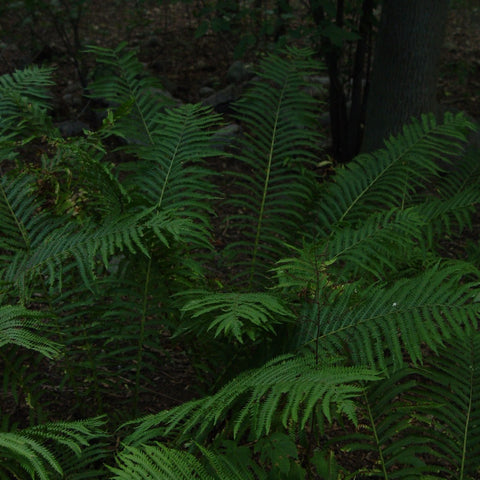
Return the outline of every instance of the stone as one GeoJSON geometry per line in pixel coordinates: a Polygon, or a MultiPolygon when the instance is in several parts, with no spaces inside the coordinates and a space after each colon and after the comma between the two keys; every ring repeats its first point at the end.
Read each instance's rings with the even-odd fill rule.
{"type": "Polygon", "coordinates": [[[56,126],[60,132],[63,137],[72,137],[82,135],[84,130],[88,130],[90,126],[81,121],[77,120],[67,120],[56,124],[56,126]]]}
{"type": "Polygon", "coordinates": [[[215,94],[215,89],[211,87],[207,86],[206,86],[199,88],[199,95],[201,98],[205,98],[215,94]]]}
{"type": "Polygon", "coordinates": [[[233,146],[237,138],[241,135],[242,131],[241,126],[235,123],[233,123],[223,127],[213,134],[211,141],[212,147],[216,150],[222,152],[226,150],[229,146],[233,146]]]}
{"type": "Polygon", "coordinates": [[[253,75],[242,61],[237,60],[229,67],[226,78],[229,83],[234,83],[238,84],[248,80],[253,75]]]}
{"type": "Polygon", "coordinates": [[[241,88],[235,85],[229,85],[223,89],[219,91],[214,93],[203,100],[202,103],[207,106],[212,106],[217,112],[222,113],[227,113],[230,109],[230,104],[236,100],[237,100],[240,94],[241,88]]]}

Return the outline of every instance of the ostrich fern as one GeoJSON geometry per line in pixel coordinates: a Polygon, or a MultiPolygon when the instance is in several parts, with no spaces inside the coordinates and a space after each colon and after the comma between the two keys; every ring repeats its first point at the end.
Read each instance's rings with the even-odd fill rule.
{"type": "MultiPolygon", "coordinates": [[[[318,442],[330,414],[331,402],[340,401],[334,410],[338,416],[359,420],[359,426],[369,422],[369,434],[352,433],[325,443],[322,447],[328,449],[333,443],[348,444],[351,449],[369,448],[377,455],[379,469],[360,468],[359,472],[386,478],[419,478],[423,475],[455,475],[458,468],[466,478],[474,478],[478,466],[465,467],[465,452],[475,444],[475,420],[464,414],[478,408],[475,394],[466,397],[462,408],[451,408],[448,419],[438,410],[427,411],[429,394],[421,397],[416,383],[425,358],[425,346],[429,347],[429,361],[444,355],[443,343],[463,338],[463,332],[476,328],[480,306],[477,301],[479,272],[472,264],[444,259],[431,232],[449,230],[452,235],[468,226],[480,193],[474,179],[444,178],[436,160],[461,152],[465,130],[473,127],[461,117],[447,116],[443,125],[428,116],[406,128],[402,136],[390,139],[385,150],[359,158],[325,186],[327,196],[315,211],[316,224],[306,230],[305,247],[291,249],[298,255],[281,261],[276,270],[282,296],[301,291],[301,301],[291,299],[299,312],[298,325],[287,327],[291,339],[289,355],[268,361],[264,367],[242,373],[211,396],[144,419],[125,443],[141,446],[159,438],[184,444],[191,438],[199,442],[232,436],[242,446],[248,441],[258,442],[270,434],[270,430],[298,432],[307,424],[318,433],[318,442]],[[445,421],[447,436],[432,434],[428,415],[445,421]],[[446,455],[458,462],[442,469],[441,457],[446,455]],[[453,196],[445,194],[461,184],[453,196]],[[346,394],[345,398],[334,396],[340,390],[346,394]],[[405,365],[406,360],[414,365],[409,370],[405,365]],[[308,368],[314,368],[315,382],[308,368]],[[340,384],[328,384],[329,377],[340,384]]],[[[476,171],[472,158],[465,157],[468,169],[459,164],[462,171],[476,171]]],[[[447,387],[445,374],[439,371],[440,392],[447,387]]],[[[472,383],[463,382],[465,392],[471,391],[472,383]]],[[[453,372],[446,359],[444,368],[453,372]]]]}
{"type": "Polygon", "coordinates": [[[314,150],[319,141],[318,127],[315,120],[320,105],[307,92],[310,77],[319,71],[319,65],[312,61],[310,51],[291,49],[287,58],[271,55],[260,64],[259,79],[235,106],[236,116],[246,133],[241,139],[239,152],[236,156],[243,166],[242,173],[248,168],[249,174],[241,173],[236,175],[238,192],[229,197],[228,202],[238,213],[231,216],[230,222],[240,232],[242,241],[230,243],[226,251],[235,255],[240,277],[245,279],[247,290],[265,283],[266,272],[284,251],[284,244],[293,242],[296,232],[304,219],[311,199],[314,185],[309,171],[315,160],[314,150]],[[248,258],[242,258],[248,251],[248,258]]]}
{"type": "Polygon", "coordinates": [[[122,406],[131,413],[138,410],[143,386],[151,383],[163,348],[158,339],[168,329],[194,333],[193,348],[208,341],[229,351],[225,370],[240,370],[207,396],[137,420],[130,417],[115,458],[107,456],[101,419],[40,425],[0,433],[1,474],[45,478],[175,478],[300,478],[333,471],[335,451],[367,449],[374,462],[348,473],[392,478],[476,478],[479,463],[477,367],[479,298],[479,271],[472,262],[443,258],[441,235],[457,235],[468,228],[480,198],[478,154],[462,155],[466,133],[474,127],[461,116],[446,115],[440,124],[430,114],[405,127],[402,134],[388,140],[384,150],[361,156],[319,187],[310,172],[318,139],[315,122],[317,103],[306,94],[307,78],[317,70],[307,51],[290,49],[285,55],[270,55],[261,65],[258,80],[235,109],[245,134],[240,149],[226,160],[240,162],[243,174],[229,174],[237,186],[226,202],[237,211],[228,222],[242,236],[228,247],[222,260],[235,270],[235,288],[228,285],[218,293],[209,290],[204,267],[219,260],[212,251],[210,219],[217,192],[205,160],[216,154],[210,139],[221,118],[199,105],[174,106],[163,96],[156,82],[144,74],[134,54],[121,46],[114,50],[92,47],[101,67],[90,92],[109,106],[102,127],[80,139],[61,139],[49,121],[46,87],[50,82],[48,69],[31,69],[0,78],[0,104],[7,114],[0,119],[0,150],[4,167],[0,184],[0,343],[4,372],[3,388],[17,400],[28,391],[41,390],[42,377],[25,375],[23,360],[32,365],[47,356],[76,396],[74,414],[80,413],[87,400],[101,412],[107,395],[121,384],[132,400],[122,406]],[[23,163],[24,146],[46,135],[49,147],[37,166],[23,163]],[[126,160],[113,165],[105,152],[110,141],[116,144],[126,160]],[[55,186],[56,196],[43,187],[45,178],[55,186]],[[452,173],[442,168],[459,156],[452,173]]]}

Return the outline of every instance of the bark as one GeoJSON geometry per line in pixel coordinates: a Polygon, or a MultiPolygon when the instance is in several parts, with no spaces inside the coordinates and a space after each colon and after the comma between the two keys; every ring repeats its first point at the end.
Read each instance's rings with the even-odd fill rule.
{"type": "Polygon", "coordinates": [[[399,132],[401,126],[423,113],[436,112],[436,86],[438,74],[438,64],[440,56],[449,4],[449,0],[384,0],[381,21],[376,43],[367,110],[366,121],[362,150],[368,152],[383,146],[384,139],[391,135],[399,132]]]}

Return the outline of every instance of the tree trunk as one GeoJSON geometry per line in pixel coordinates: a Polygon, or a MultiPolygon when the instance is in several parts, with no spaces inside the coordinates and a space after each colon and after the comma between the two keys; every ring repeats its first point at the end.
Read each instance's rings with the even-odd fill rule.
{"type": "Polygon", "coordinates": [[[436,87],[438,72],[438,63],[440,56],[449,4],[449,0],[384,0],[381,21],[377,38],[367,108],[366,122],[362,150],[368,152],[383,146],[383,142],[389,135],[398,133],[402,125],[409,122],[412,116],[419,117],[421,113],[436,112],[436,87]]]}

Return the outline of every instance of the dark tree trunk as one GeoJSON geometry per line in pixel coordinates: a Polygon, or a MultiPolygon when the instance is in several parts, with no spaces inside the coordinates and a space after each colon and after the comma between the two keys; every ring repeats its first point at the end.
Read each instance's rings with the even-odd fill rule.
{"type": "MultiPolygon", "coordinates": [[[[329,36],[323,36],[320,51],[324,57],[329,77],[329,107],[332,144],[332,154],[337,162],[346,163],[359,153],[365,120],[366,102],[366,95],[368,90],[373,22],[373,10],[377,0],[363,0],[359,14],[358,32],[359,38],[356,43],[355,55],[349,76],[352,80],[351,90],[348,97],[346,91],[346,86],[342,80],[345,76],[342,70],[342,62],[345,56],[344,46],[334,42],[329,36]]],[[[310,0],[310,8],[314,21],[320,29],[327,29],[331,22],[340,29],[344,29],[345,0],[337,0],[335,18],[330,18],[324,9],[325,1],[310,0]]]]}
{"type": "Polygon", "coordinates": [[[436,112],[436,87],[438,71],[438,63],[444,36],[444,29],[448,12],[449,0],[385,0],[383,4],[381,23],[377,38],[367,108],[366,122],[362,150],[367,152],[383,146],[384,139],[400,130],[401,126],[410,121],[411,117],[419,117],[421,113],[436,112]]]}

